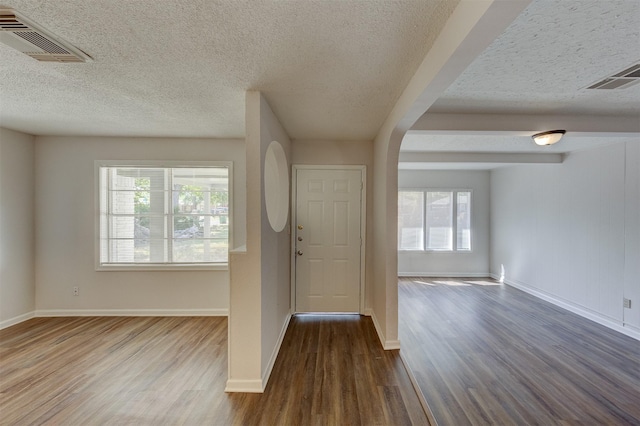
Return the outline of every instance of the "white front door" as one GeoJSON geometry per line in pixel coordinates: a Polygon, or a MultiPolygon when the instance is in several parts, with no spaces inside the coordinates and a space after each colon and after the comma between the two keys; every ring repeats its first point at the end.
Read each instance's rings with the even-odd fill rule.
{"type": "Polygon", "coordinates": [[[297,168],[296,173],[296,205],[294,229],[295,271],[295,300],[296,312],[345,312],[356,313],[360,311],[361,274],[361,225],[363,178],[364,169],[323,169],[297,168]]]}

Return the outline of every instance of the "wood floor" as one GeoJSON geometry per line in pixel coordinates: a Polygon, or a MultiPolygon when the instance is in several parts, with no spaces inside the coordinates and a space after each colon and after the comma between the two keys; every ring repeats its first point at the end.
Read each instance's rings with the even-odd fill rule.
{"type": "Polygon", "coordinates": [[[277,425],[422,425],[428,422],[402,363],[398,351],[383,351],[370,318],[357,316],[322,317],[299,316],[292,318],[265,394],[227,394],[223,392],[227,375],[227,321],[220,317],[165,318],[141,317],[37,318],[0,331],[0,424],[5,425],[277,425]]]}
{"type": "Polygon", "coordinates": [[[640,342],[515,289],[487,279],[471,279],[467,280],[404,278],[399,281],[399,332],[402,345],[402,355],[408,363],[439,425],[479,425],[498,424],[519,425],[536,424],[543,425],[574,424],[597,425],[640,425],[640,342]]]}

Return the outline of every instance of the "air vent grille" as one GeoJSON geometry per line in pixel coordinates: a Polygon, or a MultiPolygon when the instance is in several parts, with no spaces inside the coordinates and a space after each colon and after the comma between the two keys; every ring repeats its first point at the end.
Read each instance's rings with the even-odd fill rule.
{"type": "Polygon", "coordinates": [[[55,54],[71,54],[68,51],[36,32],[28,31],[20,31],[15,33],[18,37],[23,38],[36,46],[41,48],[44,52],[55,54]]]}
{"type": "Polygon", "coordinates": [[[627,68],[619,72],[605,78],[587,87],[587,89],[607,90],[620,89],[625,89],[639,82],[640,82],[640,62],[627,68]]]}
{"type": "Polygon", "coordinates": [[[89,56],[74,47],[55,38],[53,35],[17,13],[11,9],[0,9],[0,42],[1,42],[39,61],[67,63],[76,62],[84,62],[91,59],[89,56]]]}
{"type": "Polygon", "coordinates": [[[22,23],[17,20],[13,14],[4,14],[3,12],[0,16],[0,29],[4,30],[27,29],[29,28],[22,23]]]}

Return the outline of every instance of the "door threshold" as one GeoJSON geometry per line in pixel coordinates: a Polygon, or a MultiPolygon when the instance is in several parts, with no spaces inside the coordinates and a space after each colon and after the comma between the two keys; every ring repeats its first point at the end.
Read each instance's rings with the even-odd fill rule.
{"type": "Polygon", "coordinates": [[[297,312],[299,313],[295,313],[292,315],[299,316],[353,316],[361,316],[361,314],[357,312],[297,312]]]}

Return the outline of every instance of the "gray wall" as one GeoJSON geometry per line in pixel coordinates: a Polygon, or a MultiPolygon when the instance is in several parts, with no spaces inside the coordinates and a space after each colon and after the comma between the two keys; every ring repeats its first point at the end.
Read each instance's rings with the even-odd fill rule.
{"type": "Polygon", "coordinates": [[[233,237],[236,243],[242,244],[245,237],[245,193],[244,145],[243,140],[131,138],[65,137],[36,137],[36,144],[36,289],[36,313],[41,315],[112,314],[140,314],[227,315],[229,303],[229,271],[95,271],[95,255],[96,225],[94,160],[165,160],[188,161],[224,160],[234,162],[233,237]],[[72,296],[72,286],[80,286],[80,296],[72,296]]]}
{"type": "Polygon", "coordinates": [[[532,165],[493,170],[491,178],[491,273],[498,278],[504,269],[504,281],[602,323],[640,336],[640,216],[639,212],[640,196],[640,156],[639,141],[616,144],[596,149],[572,153],[561,165],[532,165]],[[632,309],[623,309],[623,296],[632,299],[632,309]]]}
{"type": "Polygon", "coordinates": [[[34,189],[34,160],[35,150],[34,137],[0,127],[0,328],[4,328],[33,316],[35,308],[35,281],[34,264],[35,254],[34,189]]]}

